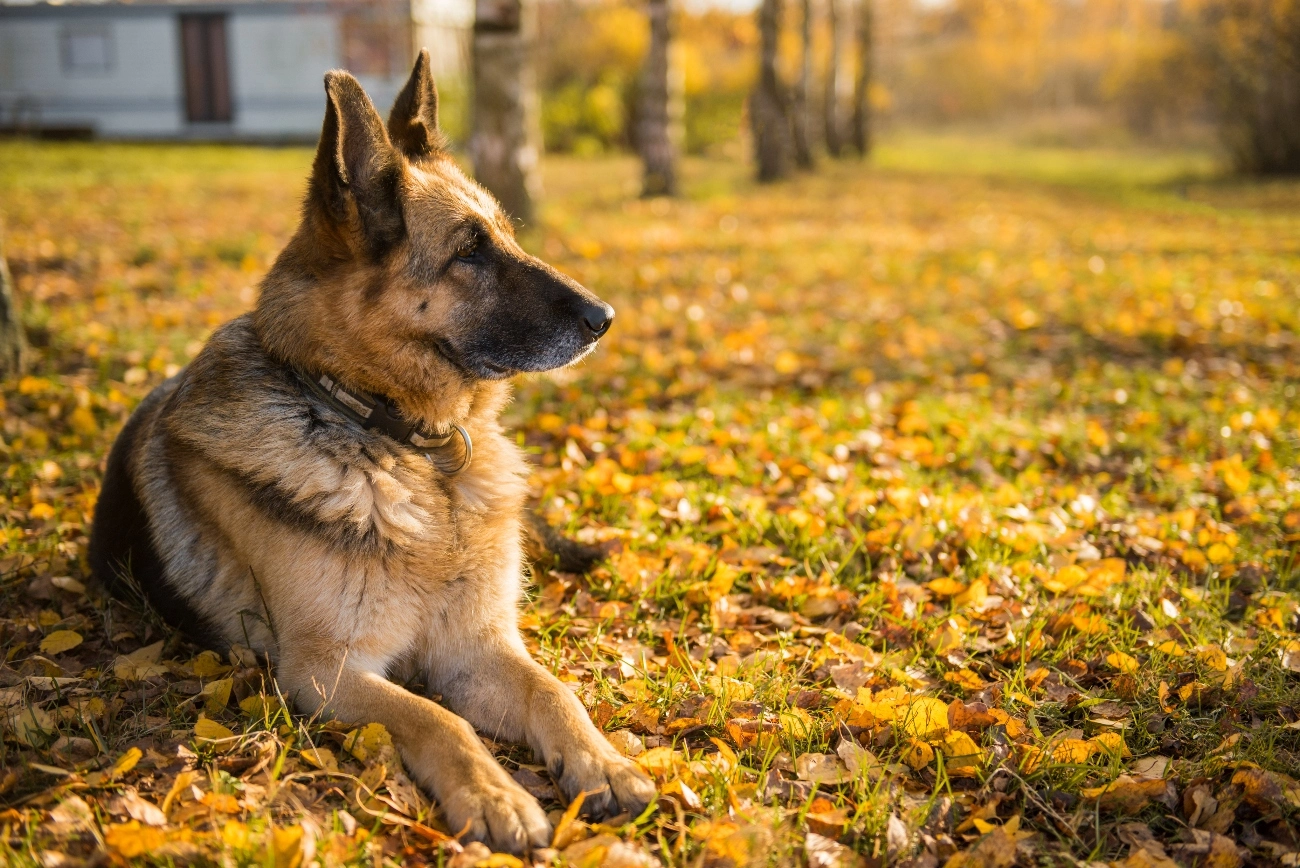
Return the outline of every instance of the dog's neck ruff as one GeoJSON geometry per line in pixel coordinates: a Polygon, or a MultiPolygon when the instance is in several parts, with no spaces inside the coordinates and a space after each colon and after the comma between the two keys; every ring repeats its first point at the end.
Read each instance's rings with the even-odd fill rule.
{"type": "Polygon", "coordinates": [[[455,453],[458,438],[462,445],[462,457],[459,465],[449,470],[439,467],[446,475],[453,476],[468,468],[472,457],[472,441],[464,426],[452,424],[452,430],[445,434],[439,434],[402,418],[390,400],[358,390],[343,387],[338,381],[326,374],[314,375],[295,369],[296,376],[315,394],[337,411],[366,430],[377,431],[404,445],[409,446],[425,454],[430,463],[439,466],[433,456],[455,453]]]}

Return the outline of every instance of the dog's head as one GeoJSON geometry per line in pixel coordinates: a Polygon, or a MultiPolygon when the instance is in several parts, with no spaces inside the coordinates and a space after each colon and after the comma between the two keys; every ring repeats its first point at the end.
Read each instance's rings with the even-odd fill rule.
{"type": "Polygon", "coordinates": [[[445,421],[485,383],[528,371],[544,371],[568,365],[590,352],[612,323],[614,310],[575,281],[520,249],[511,221],[492,196],[458,169],[438,128],[438,100],[426,52],[422,52],[385,125],[355,77],[337,70],[325,76],[326,112],[300,228],[265,280],[254,321],[267,348],[287,361],[326,372],[362,388],[393,397],[403,410],[436,422],[445,421]]]}

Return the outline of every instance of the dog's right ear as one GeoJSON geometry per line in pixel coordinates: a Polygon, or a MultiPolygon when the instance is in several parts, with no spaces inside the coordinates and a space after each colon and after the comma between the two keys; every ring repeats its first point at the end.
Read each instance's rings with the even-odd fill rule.
{"type": "Polygon", "coordinates": [[[410,159],[416,160],[429,156],[445,149],[446,141],[438,127],[438,96],[432,75],[430,57],[427,49],[421,49],[408,81],[396,99],[388,120],[388,131],[393,145],[410,159]]]}
{"type": "Polygon", "coordinates": [[[357,80],[347,72],[335,70],[325,75],[326,114],[314,163],[310,189],[310,202],[336,224],[359,232],[364,246],[371,258],[377,260],[402,239],[405,230],[398,190],[400,175],[399,161],[375,107],[357,80]]]}

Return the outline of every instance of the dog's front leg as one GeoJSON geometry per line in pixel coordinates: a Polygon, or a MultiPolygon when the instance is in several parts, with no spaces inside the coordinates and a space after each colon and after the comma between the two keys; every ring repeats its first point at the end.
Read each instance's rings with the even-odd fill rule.
{"type": "Polygon", "coordinates": [[[638,815],[655,796],[654,784],[635,764],[622,756],[593,724],[579,699],[559,680],[529,656],[518,637],[495,631],[470,644],[455,666],[439,667],[437,684],[448,704],[488,737],[527,742],[542,759],[570,800],[582,791],[588,794],[583,806],[594,816],[609,817],[625,811],[638,815]]]}
{"type": "Polygon", "coordinates": [[[453,834],[464,831],[468,839],[486,841],[495,849],[519,853],[549,844],[550,825],[538,803],[502,769],[480,740],[468,722],[452,712],[387,680],[383,674],[327,649],[286,642],[281,644],[296,653],[286,654],[277,668],[277,676],[300,712],[311,714],[321,711],[327,716],[355,723],[379,722],[389,730],[409,772],[433,793],[453,834]]]}

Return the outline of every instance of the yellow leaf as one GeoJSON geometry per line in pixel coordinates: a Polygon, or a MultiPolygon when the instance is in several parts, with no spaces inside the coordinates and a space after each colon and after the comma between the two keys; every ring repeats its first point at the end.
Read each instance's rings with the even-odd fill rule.
{"type": "Polygon", "coordinates": [[[1136,779],[1127,775],[1121,775],[1116,781],[1101,787],[1082,789],[1083,798],[1099,801],[1101,808],[1121,813],[1137,813],[1153,799],[1163,795],[1166,790],[1166,781],[1158,779],[1136,779]]]}
{"type": "Polygon", "coordinates": [[[943,675],[944,680],[966,690],[973,691],[979,690],[987,686],[988,682],[972,670],[966,669],[962,669],[948,672],[943,675]]]}
{"type": "Polygon", "coordinates": [[[212,678],[230,671],[231,667],[223,662],[221,657],[213,651],[205,650],[198,655],[191,663],[195,677],[206,679],[212,678]]]}
{"type": "Polygon", "coordinates": [[[928,740],[942,736],[948,729],[948,705],[936,698],[922,697],[911,702],[907,707],[896,712],[896,717],[899,728],[905,733],[916,739],[928,740]]]}
{"type": "Polygon", "coordinates": [[[291,826],[284,828],[276,828],[272,830],[271,840],[274,868],[298,868],[302,861],[302,844],[304,833],[302,826],[291,826]]]}
{"type": "Polygon", "coordinates": [[[177,776],[173,782],[162,804],[161,809],[165,815],[169,811],[175,799],[179,797],[181,793],[194,783],[198,776],[196,772],[192,771],[182,771],[177,776]]]}
{"type": "Polygon", "coordinates": [[[672,775],[677,763],[678,754],[669,747],[663,746],[647,750],[633,759],[647,772],[655,777],[666,778],[672,775]]]}
{"type": "Polygon", "coordinates": [[[1104,753],[1126,758],[1133,756],[1120,733],[1114,732],[1103,732],[1089,739],[1091,753],[1104,753]]]}
{"type": "Polygon", "coordinates": [[[809,714],[804,709],[793,707],[785,711],[780,712],[778,716],[783,732],[796,739],[807,738],[812,731],[814,722],[809,714]]]}
{"type": "Polygon", "coordinates": [[[343,745],[344,749],[357,759],[364,762],[373,759],[379,758],[381,754],[393,748],[393,744],[391,736],[385,727],[379,723],[370,723],[350,733],[346,738],[343,745]]]}
{"type": "Polygon", "coordinates": [[[302,758],[315,768],[327,771],[337,771],[338,767],[337,760],[332,751],[326,748],[309,748],[301,751],[302,758]]]}
{"type": "Polygon", "coordinates": [[[1052,756],[1053,761],[1059,763],[1080,764],[1085,763],[1092,752],[1091,744],[1081,739],[1067,738],[1060,741],[1053,747],[1052,756]]]}
{"type": "Polygon", "coordinates": [[[493,853],[487,858],[475,863],[475,868],[521,868],[524,864],[520,859],[512,855],[505,853],[493,853]]]}
{"type": "Polygon", "coordinates": [[[1217,565],[1225,564],[1232,560],[1233,555],[1232,548],[1221,542],[1216,542],[1207,549],[1205,554],[1210,563],[1217,565]]]}
{"type": "Polygon", "coordinates": [[[161,640],[150,645],[145,646],[130,654],[118,658],[114,663],[114,673],[118,678],[128,681],[136,681],[158,676],[167,673],[167,668],[159,663],[163,642],[161,640]]]}
{"type": "Polygon", "coordinates": [[[782,350],[776,356],[773,367],[777,373],[784,375],[792,374],[798,371],[800,367],[800,360],[797,354],[788,350],[782,350]]]}
{"type": "Polygon", "coordinates": [[[37,502],[31,507],[28,514],[31,519],[41,521],[46,521],[52,519],[56,516],[56,512],[53,507],[46,503],[42,502],[37,502]]]}
{"type": "Polygon", "coordinates": [[[919,770],[929,765],[934,759],[934,750],[928,743],[915,739],[902,754],[902,761],[915,770],[919,770]]]}
{"type": "Polygon", "coordinates": [[[77,632],[70,630],[57,630],[44,637],[39,646],[42,653],[50,655],[56,655],[64,653],[78,647],[83,641],[83,637],[77,632]]]}
{"type": "Polygon", "coordinates": [[[109,779],[116,779],[130,771],[135,767],[143,755],[142,751],[137,747],[131,747],[118,758],[108,772],[109,779]]]}
{"type": "Polygon", "coordinates": [[[1046,589],[1055,593],[1066,593],[1087,580],[1088,574],[1083,568],[1077,565],[1071,564],[1060,569],[1053,577],[1042,582],[1046,589]]]}
{"type": "Polygon", "coordinates": [[[136,859],[160,848],[166,843],[165,834],[157,828],[142,824],[136,819],[126,823],[111,826],[105,831],[104,841],[110,851],[123,859],[136,859]]]}
{"type": "Polygon", "coordinates": [[[91,437],[98,433],[98,423],[89,407],[78,406],[67,417],[68,425],[73,432],[84,437],[91,437]]]}
{"type": "Polygon", "coordinates": [[[556,849],[563,849],[578,839],[582,834],[584,825],[579,822],[577,818],[587,794],[581,791],[567,808],[556,825],[553,836],[551,846],[556,849]]]}
{"type": "Polygon", "coordinates": [[[216,714],[223,710],[228,704],[233,684],[232,678],[225,678],[208,683],[200,692],[200,696],[204,697],[205,709],[209,714],[216,714]]]}
{"type": "Polygon", "coordinates": [[[205,717],[200,717],[194,726],[194,737],[201,742],[214,742],[234,738],[236,733],[220,723],[205,717]]]}
{"type": "Polygon", "coordinates": [[[1172,640],[1167,640],[1157,645],[1155,650],[1168,656],[1179,657],[1185,656],[1186,652],[1178,643],[1172,640]]]}
{"type": "Polygon", "coordinates": [[[967,585],[955,579],[948,577],[944,577],[928,582],[925,587],[939,598],[947,598],[956,596],[967,590],[967,585]]]}
{"type": "Polygon", "coordinates": [[[964,640],[964,634],[951,617],[942,624],[931,634],[928,644],[938,654],[942,655],[961,648],[964,640]]]}
{"type": "Polygon", "coordinates": [[[1204,645],[1197,648],[1197,657],[1199,661],[1214,671],[1223,672],[1227,670],[1228,664],[1226,654],[1219,645],[1204,645]]]}
{"type": "Polygon", "coordinates": [[[1139,667],[1139,663],[1136,658],[1121,651],[1117,651],[1107,655],[1105,659],[1108,665],[1122,673],[1130,674],[1138,672],[1139,667]]]}
{"type": "Polygon", "coordinates": [[[947,768],[956,769],[978,767],[983,759],[983,751],[967,733],[959,730],[950,731],[945,735],[941,746],[945,759],[947,768]]]}

